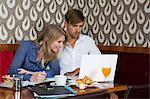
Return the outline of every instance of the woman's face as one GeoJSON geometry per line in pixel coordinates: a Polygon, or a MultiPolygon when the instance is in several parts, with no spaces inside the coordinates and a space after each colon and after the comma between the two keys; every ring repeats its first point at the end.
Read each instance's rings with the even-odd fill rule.
{"type": "Polygon", "coordinates": [[[65,40],[65,36],[63,35],[60,37],[52,43],[50,47],[51,47],[51,49],[54,53],[58,53],[59,51],[63,46],[63,44],[65,40]]]}

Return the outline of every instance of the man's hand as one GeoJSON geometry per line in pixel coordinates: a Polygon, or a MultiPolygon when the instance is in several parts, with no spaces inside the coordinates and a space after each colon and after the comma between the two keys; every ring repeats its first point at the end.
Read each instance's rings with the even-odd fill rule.
{"type": "Polygon", "coordinates": [[[68,72],[64,74],[67,76],[77,76],[79,73],[80,72],[80,68],[77,68],[77,69],[71,72],[68,72]]]}

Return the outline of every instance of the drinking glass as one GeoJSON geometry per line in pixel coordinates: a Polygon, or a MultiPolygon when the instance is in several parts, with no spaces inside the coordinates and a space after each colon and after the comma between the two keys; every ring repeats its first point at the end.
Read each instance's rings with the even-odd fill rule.
{"type": "Polygon", "coordinates": [[[111,67],[102,67],[102,71],[104,76],[105,76],[105,83],[107,83],[106,79],[109,75],[111,71],[111,67]]]}

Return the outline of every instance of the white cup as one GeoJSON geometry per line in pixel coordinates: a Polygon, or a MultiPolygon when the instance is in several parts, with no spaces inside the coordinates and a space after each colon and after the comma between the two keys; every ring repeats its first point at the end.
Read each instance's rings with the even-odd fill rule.
{"type": "Polygon", "coordinates": [[[67,85],[66,84],[67,76],[61,75],[55,75],[54,80],[55,78],[55,84],[59,86],[67,85]]]}

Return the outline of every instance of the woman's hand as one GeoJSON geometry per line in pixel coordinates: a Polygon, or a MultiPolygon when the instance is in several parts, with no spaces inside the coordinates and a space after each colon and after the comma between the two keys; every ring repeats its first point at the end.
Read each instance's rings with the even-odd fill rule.
{"type": "Polygon", "coordinates": [[[68,72],[64,74],[67,76],[77,76],[79,74],[80,68],[77,68],[77,69],[71,72],[68,72]]]}
{"type": "Polygon", "coordinates": [[[42,72],[34,72],[31,77],[30,80],[30,81],[38,83],[41,83],[45,81],[46,77],[46,72],[44,71],[42,72]]]}
{"type": "Polygon", "coordinates": [[[19,70],[18,68],[18,73],[21,74],[33,74],[33,72],[20,68],[19,70]]]}

